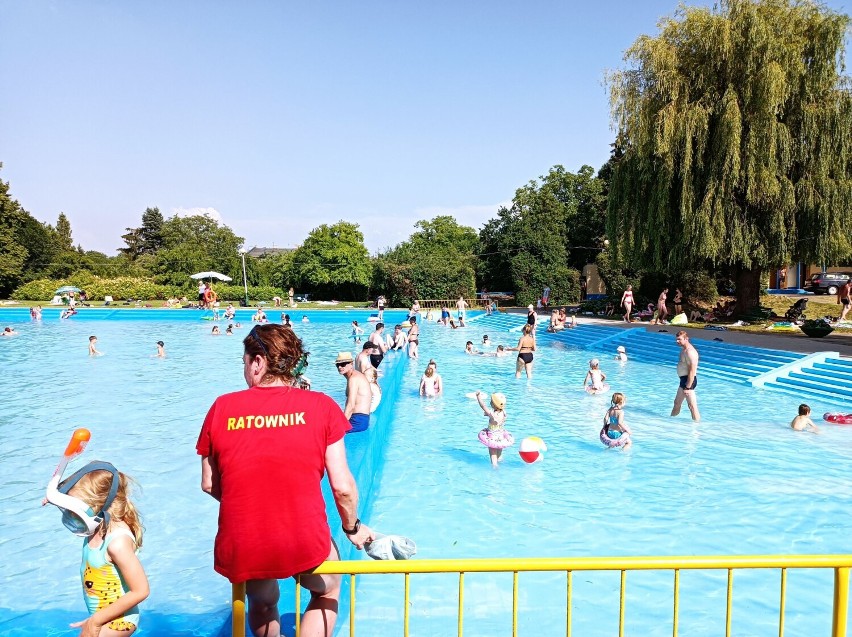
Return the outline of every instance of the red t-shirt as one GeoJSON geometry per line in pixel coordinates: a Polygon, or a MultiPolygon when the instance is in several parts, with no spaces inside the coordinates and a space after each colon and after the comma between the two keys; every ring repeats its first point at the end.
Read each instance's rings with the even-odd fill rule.
{"type": "Polygon", "coordinates": [[[330,550],[330,534],[321,487],[327,447],[341,439],[350,427],[340,407],[326,394],[287,387],[275,386],[253,388],[220,396],[211,407],[205,419],[196,447],[199,456],[210,456],[219,472],[221,492],[217,537],[215,541],[214,569],[234,583],[255,579],[282,579],[315,567],[326,559],[330,550]]]}

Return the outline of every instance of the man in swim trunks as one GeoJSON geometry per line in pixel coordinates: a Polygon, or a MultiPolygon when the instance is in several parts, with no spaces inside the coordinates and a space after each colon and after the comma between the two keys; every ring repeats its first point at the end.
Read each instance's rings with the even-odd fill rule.
{"type": "Polygon", "coordinates": [[[354,369],[354,362],[350,352],[340,352],[335,362],[338,372],[347,379],[346,400],[344,414],[353,428],[347,433],[352,433],[364,431],[369,427],[372,393],[369,382],[365,374],[354,369]]]}
{"type": "Polygon", "coordinates": [[[841,314],[837,322],[846,321],[846,317],[852,307],[852,279],[849,279],[845,284],[838,289],[838,301],[842,306],[841,314]]]}
{"type": "Polygon", "coordinates": [[[457,305],[458,317],[461,320],[463,320],[465,316],[465,309],[469,306],[461,295],[456,304],[457,305]]]}
{"type": "Polygon", "coordinates": [[[370,362],[374,368],[378,368],[384,358],[384,354],[387,350],[387,345],[383,335],[384,323],[380,322],[376,324],[375,330],[369,339],[369,342],[373,343],[374,348],[370,356],[370,362]]]}
{"type": "Polygon", "coordinates": [[[695,391],[697,384],[697,371],[699,359],[699,354],[689,340],[688,334],[683,330],[679,330],[676,335],[676,342],[682,348],[677,367],[677,371],[680,381],[673,407],[670,416],[677,416],[680,412],[682,404],[685,398],[694,422],[699,422],[700,418],[695,391]]]}
{"type": "Polygon", "coordinates": [[[363,372],[367,369],[372,366],[371,363],[370,358],[374,350],[374,346],[372,342],[368,341],[363,344],[362,351],[357,356],[354,365],[355,370],[363,372]]]}

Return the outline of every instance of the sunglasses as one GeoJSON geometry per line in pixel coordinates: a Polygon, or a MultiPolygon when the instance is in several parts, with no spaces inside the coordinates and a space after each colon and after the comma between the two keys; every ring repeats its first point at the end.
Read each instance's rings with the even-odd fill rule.
{"type": "Polygon", "coordinates": [[[260,336],[257,331],[258,327],[256,326],[252,328],[249,334],[260,346],[264,352],[267,358],[270,358],[270,354],[268,349],[264,342],[260,336]]]}
{"type": "Polygon", "coordinates": [[[338,368],[342,368],[347,366],[351,364],[351,361],[345,361],[347,362],[343,362],[335,363],[335,366],[338,368]]]}

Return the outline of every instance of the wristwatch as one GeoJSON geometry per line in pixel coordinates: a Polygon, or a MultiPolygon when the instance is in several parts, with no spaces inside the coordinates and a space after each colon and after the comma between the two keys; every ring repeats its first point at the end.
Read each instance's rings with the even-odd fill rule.
{"type": "Polygon", "coordinates": [[[350,536],[357,534],[360,529],[361,523],[360,519],[356,519],[356,520],[352,529],[348,529],[342,525],[342,529],[345,534],[350,536]]]}

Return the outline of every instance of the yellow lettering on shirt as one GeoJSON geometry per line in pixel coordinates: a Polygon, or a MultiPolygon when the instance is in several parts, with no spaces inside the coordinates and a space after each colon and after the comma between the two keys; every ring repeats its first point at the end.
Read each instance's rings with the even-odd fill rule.
{"type": "Polygon", "coordinates": [[[305,412],[265,415],[259,415],[249,414],[233,417],[226,418],[226,431],[232,431],[248,429],[280,428],[307,424],[305,417],[305,412]]]}

